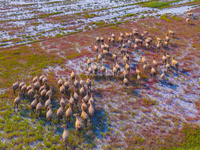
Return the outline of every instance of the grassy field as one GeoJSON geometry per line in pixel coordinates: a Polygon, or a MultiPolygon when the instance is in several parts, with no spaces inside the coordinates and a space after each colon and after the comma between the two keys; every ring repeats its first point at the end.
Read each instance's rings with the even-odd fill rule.
{"type": "MultiPolygon", "coordinates": [[[[27,44],[27,39],[23,45],[17,45],[0,49],[0,149],[67,149],[73,149],[77,148],[82,149],[187,149],[200,149],[199,138],[200,100],[199,96],[200,84],[199,76],[200,66],[199,60],[200,54],[200,46],[199,42],[200,32],[199,8],[192,10],[198,19],[191,19],[190,25],[185,23],[185,15],[165,14],[158,17],[146,17],[142,19],[125,21],[119,21],[112,23],[101,21],[97,23],[92,23],[88,25],[89,30],[50,38],[46,37],[42,40],[35,39],[35,42],[27,44]],[[100,69],[101,65],[97,60],[94,48],[96,36],[103,35],[106,43],[111,32],[115,34],[117,39],[120,32],[131,32],[133,27],[137,28],[141,34],[145,29],[149,32],[148,36],[153,37],[152,48],[139,47],[138,51],[131,47],[126,49],[129,51],[130,59],[131,71],[128,78],[130,82],[127,88],[123,84],[123,75],[113,79],[112,67],[114,63],[112,58],[105,59],[101,62],[106,66],[108,76],[104,79],[99,71],[97,75],[92,75],[92,90],[95,100],[95,114],[92,123],[79,132],[75,130],[75,117],[72,117],[72,121],[68,125],[69,137],[66,145],[63,144],[62,139],[63,128],[60,126],[67,121],[65,117],[59,124],[56,116],[56,112],[59,107],[60,95],[57,83],[59,76],[64,79],[69,77],[73,68],[77,76],[86,79],[87,69],[87,65],[86,60],[89,56],[92,60],[92,67],[95,62],[100,69]],[[23,98],[19,106],[20,112],[15,112],[13,108],[13,102],[16,96],[13,94],[12,85],[18,79],[24,79],[28,86],[33,77],[37,74],[41,75],[44,71],[48,76],[48,86],[53,85],[53,118],[52,125],[46,122],[46,111],[44,107],[42,110],[42,116],[38,118],[36,114],[31,115],[30,108],[30,102],[27,97],[23,98]],[[153,57],[158,61],[158,73],[155,81],[149,72],[141,74],[142,79],[140,85],[137,82],[135,70],[136,66],[142,71],[142,65],[140,60],[142,53],[147,59],[148,65],[151,66],[153,57]],[[167,52],[178,60],[179,64],[179,74],[172,68],[166,76],[166,83],[159,80],[164,68],[161,57],[163,52],[167,52]],[[175,30],[175,38],[170,37],[169,48],[163,48],[157,53],[155,47],[156,43],[156,35],[164,39],[169,29],[175,30]],[[97,25],[94,29],[89,27],[93,24],[97,25]]],[[[124,68],[124,64],[118,48],[120,42],[117,40],[115,45],[110,47],[110,52],[115,53],[119,55],[118,62],[121,68],[124,68]]],[[[168,6],[161,3],[153,2],[145,3],[150,7],[159,7],[168,6]]],[[[64,95],[69,100],[70,94],[73,90],[73,86],[70,86],[70,91],[64,95]]],[[[85,12],[83,17],[90,18],[96,17],[85,12]]],[[[81,113],[80,108],[74,109],[74,113],[81,113]]],[[[139,14],[132,14],[125,17],[133,17],[139,14]]],[[[34,25],[41,24],[36,22],[34,25]]],[[[40,16],[46,17],[46,14],[40,16]]]]}

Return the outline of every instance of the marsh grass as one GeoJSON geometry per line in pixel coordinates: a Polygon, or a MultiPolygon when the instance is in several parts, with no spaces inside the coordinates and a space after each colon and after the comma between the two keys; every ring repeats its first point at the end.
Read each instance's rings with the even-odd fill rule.
{"type": "Polygon", "coordinates": [[[143,4],[143,6],[147,7],[156,8],[163,8],[169,6],[169,3],[167,2],[159,2],[155,1],[153,2],[148,2],[143,4]]]}
{"type": "Polygon", "coordinates": [[[90,14],[86,12],[85,12],[83,16],[83,17],[88,18],[92,18],[98,16],[95,14],[90,14]]]}
{"type": "Polygon", "coordinates": [[[167,19],[167,15],[165,14],[161,16],[160,17],[160,18],[168,22],[172,22],[172,19],[171,21],[168,17],[167,19]]]}
{"type": "MultiPolygon", "coordinates": [[[[68,149],[73,149],[77,148],[84,149],[95,149],[99,139],[101,141],[106,139],[109,143],[101,148],[108,149],[114,148],[129,149],[193,149],[200,146],[198,142],[199,136],[199,127],[191,124],[180,126],[182,123],[178,116],[173,117],[173,115],[163,116],[164,119],[160,118],[157,114],[152,113],[155,108],[157,112],[163,110],[156,106],[159,103],[153,99],[142,97],[149,91],[147,90],[141,94],[136,90],[143,88],[136,85],[136,84],[131,84],[133,88],[121,89],[115,88],[115,86],[105,89],[100,87],[97,89],[92,89],[95,94],[98,103],[102,106],[108,107],[108,111],[102,113],[99,108],[96,113],[99,125],[95,122],[94,127],[89,127],[79,133],[74,130],[74,126],[75,118],[71,118],[73,123],[69,124],[69,132],[68,149]],[[153,119],[153,126],[145,126],[148,117],[153,119]],[[128,121],[136,121],[135,123],[137,130],[131,123],[129,128],[126,126],[128,121]],[[110,101],[104,98],[109,96],[114,96],[110,101]],[[120,132],[115,132],[115,127],[119,127],[120,132]],[[174,122],[174,128],[167,130],[166,127],[172,127],[174,122]],[[122,138],[121,134],[128,135],[122,138]],[[124,96],[117,99],[116,96],[124,96]],[[142,111],[145,115],[140,116],[142,111]],[[102,137],[94,140],[97,136],[102,137]],[[118,105],[112,105],[112,103],[117,103],[118,105]],[[110,127],[107,126],[109,121],[110,127]],[[164,133],[163,137],[160,132],[164,133]],[[141,120],[137,118],[141,116],[141,120]],[[109,95],[104,93],[109,92],[109,95]],[[108,128],[109,131],[104,131],[108,128]],[[177,127],[181,128],[180,131],[177,127]],[[145,127],[140,127],[140,125],[145,127]]],[[[42,111],[43,116],[39,119],[34,115],[30,117],[30,106],[29,101],[23,99],[20,108],[21,112],[13,112],[13,105],[12,105],[14,97],[12,91],[11,90],[0,96],[0,137],[5,137],[4,142],[0,141],[0,149],[23,149],[65,149],[61,139],[61,137],[63,130],[58,123],[57,118],[54,118],[53,125],[49,126],[46,122],[45,116],[45,110],[42,111]]],[[[49,65],[53,66],[58,64],[61,65],[65,63],[65,59],[61,59],[56,53],[59,51],[54,51],[47,55],[46,52],[41,49],[36,42],[32,51],[29,47],[17,47],[14,51],[13,49],[5,51],[0,55],[0,60],[1,64],[0,71],[4,76],[3,81],[5,84],[0,84],[6,87],[6,84],[10,87],[16,79],[25,77],[27,82],[31,78],[26,76],[31,74],[31,77],[37,73],[41,74],[41,71],[49,65]],[[9,76],[10,84],[7,84],[7,77],[9,76]],[[37,59],[33,58],[34,52],[37,59]],[[25,56],[30,57],[30,62],[25,56]],[[9,62],[10,61],[14,60],[14,64],[9,62]],[[7,63],[12,66],[8,68],[7,63]],[[9,74],[11,70],[14,74],[9,74]],[[18,66],[22,64],[23,68],[18,66]],[[47,58],[42,57],[47,56],[47,58]]],[[[120,77],[113,81],[111,77],[109,80],[100,79],[103,85],[108,85],[114,82],[117,86],[122,83],[120,77]]],[[[48,83],[51,84],[55,82],[56,76],[54,72],[50,71],[48,74],[48,83]]],[[[55,94],[53,98],[53,106],[60,101],[55,97],[59,97],[58,89],[55,89],[55,94]]],[[[68,53],[69,59],[81,57],[83,55],[76,55],[73,53],[68,53]]],[[[175,26],[178,21],[173,21],[173,24],[167,21],[169,27],[175,26]]],[[[116,30],[127,31],[120,26],[112,25],[117,27],[116,30]]],[[[141,74],[142,80],[148,79],[149,75],[145,75],[141,74]]],[[[133,83],[136,81],[136,76],[134,75],[130,78],[133,83]]],[[[160,29],[150,31],[156,34],[160,33],[160,29]]],[[[165,103],[169,105],[174,104],[172,99],[165,103]]],[[[53,109],[54,117],[58,106],[56,105],[53,109]]],[[[196,107],[200,108],[200,103],[196,103],[196,107]]],[[[161,27],[162,31],[164,31],[166,27],[161,27]]],[[[198,46],[198,43],[194,44],[194,48],[198,46]]],[[[151,55],[151,53],[147,51],[146,55],[151,55]]],[[[57,41],[58,44],[62,38],[59,38],[57,41]]],[[[167,18],[175,20],[171,17],[165,16],[167,18]]],[[[104,32],[106,28],[102,28],[101,31],[104,32]]],[[[185,37],[180,37],[183,42],[185,37]]],[[[171,42],[177,42],[173,38],[171,42]]],[[[79,76],[85,77],[84,73],[79,76]]],[[[142,30],[144,25],[140,24],[142,30]]],[[[155,88],[151,88],[158,91],[159,89],[155,88]]],[[[180,36],[184,33],[179,32],[180,36]]],[[[147,81],[144,83],[150,85],[147,81]]],[[[188,84],[188,88],[192,85],[188,84]]],[[[156,94],[154,95],[158,96],[161,94],[156,94]]],[[[141,22],[147,19],[146,17],[141,22]]]]}
{"type": "Polygon", "coordinates": [[[159,9],[168,7],[172,7],[171,6],[172,3],[181,1],[182,0],[177,0],[167,1],[161,2],[163,1],[153,0],[148,1],[150,2],[145,2],[141,3],[142,5],[142,6],[154,8],[159,8],[159,9]]]}
{"type": "Polygon", "coordinates": [[[4,50],[0,52],[0,60],[1,64],[0,65],[2,69],[1,70],[1,79],[4,79],[0,81],[2,82],[3,80],[3,87],[7,87],[11,85],[17,78],[21,78],[24,74],[24,76],[27,74],[33,75],[40,72],[49,65],[52,65],[57,63],[59,64],[63,63],[63,59],[62,59],[58,57],[57,58],[55,54],[47,53],[40,53],[40,49],[38,48],[35,50],[30,50],[30,48],[26,46],[21,46],[23,47],[20,47],[16,50],[4,50]]]}
{"type": "MultiPolygon", "coordinates": [[[[7,138],[6,144],[0,142],[0,148],[3,149],[15,147],[20,148],[23,146],[27,149],[32,149],[30,145],[37,143],[34,148],[38,149],[42,148],[55,149],[64,149],[64,145],[60,139],[63,130],[58,123],[58,119],[54,118],[52,123],[54,124],[48,127],[45,117],[41,117],[39,120],[35,115],[30,116],[30,107],[29,101],[25,99],[26,100],[22,100],[20,109],[21,111],[14,114],[10,105],[0,105],[4,111],[0,111],[0,116],[2,117],[0,120],[0,130],[4,129],[3,130],[4,134],[4,138],[7,138]],[[39,144],[43,143],[44,145],[39,144]]],[[[97,109],[95,114],[95,116],[99,123],[95,122],[93,127],[89,126],[79,133],[80,132],[75,131],[74,127],[75,117],[71,118],[73,123],[69,125],[69,130],[70,136],[67,143],[70,143],[67,148],[71,149],[80,148],[80,145],[85,148],[89,148],[91,149],[96,146],[95,142],[93,140],[99,133],[104,132],[107,127],[106,122],[107,118],[103,115],[107,114],[103,110],[97,109]]],[[[56,114],[57,107],[53,108],[53,113],[56,114]]],[[[5,104],[5,96],[1,104],[5,104]]],[[[42,114],[45,115],[46,111],[42,111],[42,114]]],[[[7,91],[6,95],[11,91],[7,91]]],[[[53,106],[55,104],[52,102],[53,106]]],[[[3,97],[1,94],[1,98],[3,97]]]]}
{"type": "Polygon", "coordinates": [[[53,13],[45,14],[41,14],[37,17],[40,18],[44,18],[51,17],[49,16],[60,14],[64,12],[55,12],[53,13]]]}
{"type": "Polygon", "coordinates": [[[171,17],[173,20],[180,21],[182,20],[178,17],[174,15],[171,17]]]}

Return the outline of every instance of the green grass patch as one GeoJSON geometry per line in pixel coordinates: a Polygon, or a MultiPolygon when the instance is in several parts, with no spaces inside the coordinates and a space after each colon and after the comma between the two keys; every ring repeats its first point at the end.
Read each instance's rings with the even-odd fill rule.
{"type": "Polygon", "coordinates": [[[59,58],[56,54],[41,52],[41,48],[39,47],[35,48],[35,50],[31,50],[28,46],[22,46],[15,50],[4,50],[0,52],[0,69],[1,67],[0,76],[1,82],[2,87],[6,87],[11,86],[14,81],[18,78],[22,78],[28,75],[28,74],[32,74],[41,73],[43,69],[54,64],[59,64],[63,63],[63,59],[59,58]]]}
{"type": "Polygon", "coordinates": [[[130,17],[135,16],[136,18],[137,14],[133,13],[135,14],[127,14],[121,18],[123,19],[127,17],[130,17]]]}
{"type": "Polygon", "coordinates": [[[167,149],[173,150],[171,149],[178,150],[188,149],[192,150],[199,149],[200,147],[199,139],[200,137],[200,126],[196,124],[193,124],[183,123],[181,129],[177,131],[178,130],[173,130],[173,129],[169,131],[170,134],[166,136],[165,140],[162,142],[161,143],[161,149],[167,149]],[[170,137],[174,136],[173,137],[173,138],[170,137]]]}
{"type": "Polygon", "coordinates": [[[119,30],[121,28],[116,26],[111,26],[112,30],[113,29],[119,30]]]}
{"type": "Polygon", "coordinates": [[[156,8],[163,8],[169,6],[169,2],[159,2],[156,1],[152,2],[148,2],[143,4],[143,6],[147,7],[156,8]]]}
{"type": "Polygon", "coordinates": [[[86,18],[92,18],[98,16],[96,14],[92,14],[84,13],[83,17],[84,16],[86,18]]]}
{"type": "Polygon", "coordinates": [[[6,43],[2,43],[1,45],[0,43],[0,46],[5,46],[10,45],[6,43]]]}
{"type": "Polygon", "coordinates": [[[191,2],[200,2],[200,0],[194,0],[191,2]]]}
{"type": "Polygon", "coordinates": [[[72,54],[66,56],[67,59],[71,59],[77,57],[81,55],[81,53],[76,53],[72,54]]]}
{"type": "Polygon", "coordinates": [[[97,22],[93,24],[97,25],[95,26],[100,26],[106,23],[104,22],[97,22]]]}
{"type": "Polygon", "coordinates": [[[176,17],[175,15],[171,17],[173,18],[172,19],[177,21],[181,21],[181,19],[176,17]]]}
{"type": "Polygon", "coordinates": [[[32,25],[36,26],[40,24],[42,24],[42,22],[33,22],[32,25]]]}
{"type": "Polygon", "coordinates": [[[168,22],[172,22],[172,19],[171,21],[168,17],[167,19],[167,15],[165,14],[160,17],[160,18],[168,22]]]}
{"type": "Polygon", "coordinates": [[[143,106],[148,107],[156,104],[156,100],[153,100],[149,98],[143,98],[141,101],[143,106]]]}
{"type": "Polygon", "coordinates": [[[168,1],[163,2],[156,0],[151,0],[148,2],[144,2],[140,3],[142,4],[142,6],[154,8],[161,8],[159,9],[169,7],[173,5],[170,5],[170,4],[181,1],[182,0],[178,0],[168,1]]]}
{"type": "Polygon", "coordinates": [[[41,14],[37,17],[40,18],[45,18],[50,16],[60,14],[64,12],[55,12],[53,13],[45,14],[41,14]]]}
{"type": "Polygon", "coordinates": [[[159,26],[163,24],[160,23],[154,23],[159,26]]]}
{"type": "Polygon", "coordinates": [[[118,22],[109,24],[102,21],[94,23],[97,27],[101,28],[101,27],[114,26],[110,28],[113,28],[118,29],[120,28],[115,26],[118,25],[122,23],[125,23],[123,22],[118,22]]]}

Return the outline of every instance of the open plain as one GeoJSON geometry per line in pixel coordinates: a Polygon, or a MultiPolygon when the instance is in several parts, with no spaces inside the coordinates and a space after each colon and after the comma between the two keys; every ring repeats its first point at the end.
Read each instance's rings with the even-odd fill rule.
{"type": "MultiPolygon", "coordinates": [[[[27,149],[49,149],[53,150],[64,149],[151,149],[199,149],[200,127],[200,4],[199,0],[189,1],[185,0],[165,1],[142,1],[104,0],[100,3],[94,0],[58,1],[51,0],[47,1],[35,0],[2,1],[0,8],[0,82],[0,149],[12,149],[16,150],[27,149]],[[89,73],[87,61],[89,57],[91,61],[91,69],[96,65],[98,69],[97,74],[90,74],[91,84],[91,90],[85,87],[94,98],[95,108],[94,117],[78,132],[75,127],[76,117],[72,116],[69,124],[65,116],[70,98],[70,93],[74,93],[74,82],[69,78],[73,69],[78,81],[81,79],[86,80],[89,73]],[[52,86],[52,109],[53,114],[51,124],[47,121],[45,105],[46,98],[42,100],[41,116],[31,112],[30,99],[26,90],[19,104],[19,111],[14,111],[14,100],[20,91],[19,87],[14,95],[12,85],[19,79],[29,85],[34,77],[43,74],[47,75],[47,91],[52,86]],[[61,95],[58,83],[59,79],[64,80],[69,79],[70,87],[64,94],[66,101],[63,118],[59,121],[56,113],[60,106],[61,95]],[[97,56],[101,53],[101,44],[97,44],[96,37],[104,37],[104,42],[108,44],[112,33],[115,35],[115,44],[110,43],[109,53],[99,60],[97,56]],[[142,37],[143,45],[137,44],[136,40],[137,36],[129,37],[124,37],[123,46],[119,39],[120,33],[132,33],[135,28],[140,34],[148,30],[148,35],[142,37]],[[130,72],[127,77],[128,85],[124,84],[124,78],[123,73],[125,66],[123,55],[129,55],[129,63],[130,72]],[[117,61],[121,69],[119,75],[113,77],[113,70],[115,66],[114,53],[118,56],[117,61]],[[62,136],[64,129],[60,126],[67,123],[69,136],[64,143],[62,136]],[[162,60],[163,53],[170,54],[169,65],[168,71],[162,60]],[[170,36],[168,46],[164,46],[165,37],[170,30],[175,31],[174,37],[170,36]],[[155,77],[151,74],[152,62],[154,58],[157,62],[156,73],[155,77]],[[188,24],[186,20],[188,8],[192,11],[193,15],[188,24]],[[150,48],[146,46],[144,40],[151,36],[150,48]],[[142,57],[146,58],[147,67],[144,72],[143,68],[142,57]],[[162,44],[161,48],[157,48],[158,37],[162,39],[162,44]],[[105,65],[106,75],[102,76],[101,65],[105,65]],[[178,69],[172,64],[173,56],[178,63],[178,69]],[[140,81],[137,76],[136,69],[140,69],[140,81]],[[94,49],[94,45],[98,46],[98,55],[94,49]],[[165,79],[160,78],[165,70],[165,79]],[[127,40],[131,41],[130,46],[127,40]]],[[[81,114],[81,105],[82,98],[78,89],[79,100],[77,105],[73,107],[73,113],[81,114]]]]}

